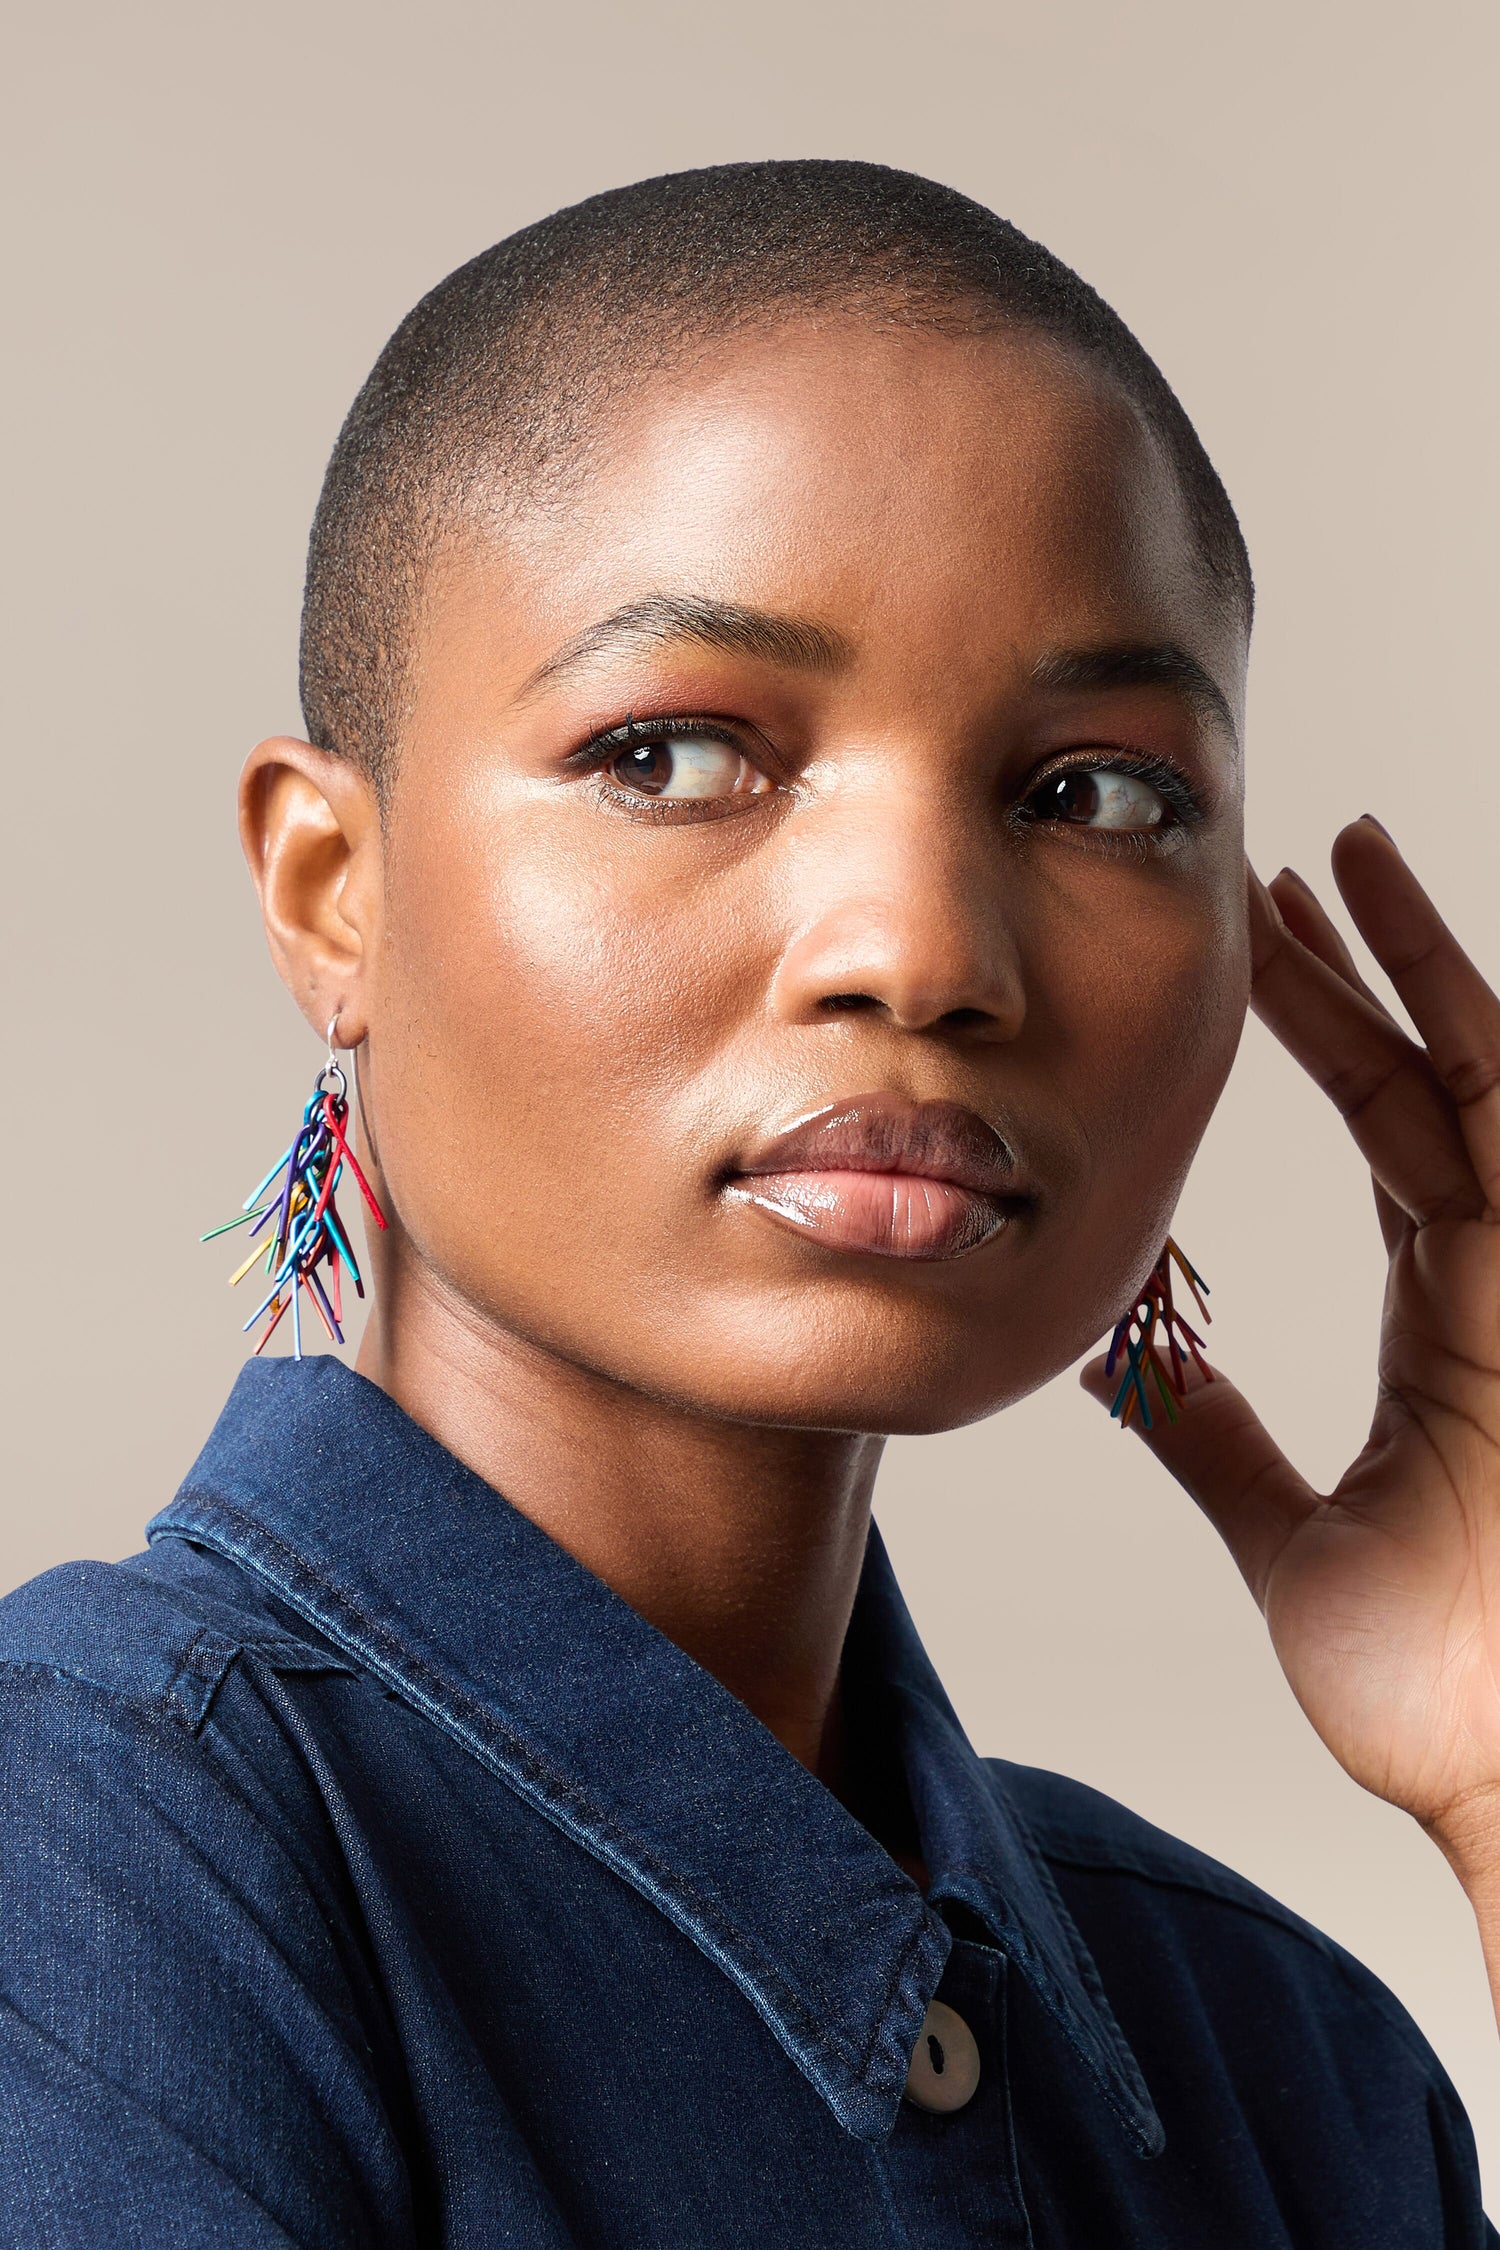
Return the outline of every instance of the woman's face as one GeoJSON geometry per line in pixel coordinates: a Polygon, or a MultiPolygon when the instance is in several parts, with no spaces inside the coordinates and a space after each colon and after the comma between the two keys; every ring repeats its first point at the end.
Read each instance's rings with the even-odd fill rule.
{"type": "Polygon", "coordinates": [[[721,348],[689,373],[646,383],[567,486],[453,550],[431,587],[387,826],[383,886],[357,987],[365,1098],[394,1221],[382,1285],[437,1292],[483,1321],[633,1388],[716,1416],[843,1429],[930,1430],[977,1418],[1057,1372],[1111,1324],[1149,1269],[1239,1038],[1248,985],[1236,724],[1245,651],[1238,625],[1205,589],[1173,479],[1133,412],[1042,345],[806,321],[721,348]]]}

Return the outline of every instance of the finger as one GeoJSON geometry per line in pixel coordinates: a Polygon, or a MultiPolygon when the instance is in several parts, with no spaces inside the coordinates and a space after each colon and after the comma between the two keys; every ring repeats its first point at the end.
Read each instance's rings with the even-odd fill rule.
{"type": "Polygon", "coordinates": [[[1419,1225],[1438,1218],[1479,1216],[1485,1206],[1455,1109],[1423,1049],[1407,1036],[1378,1003],[1353,988],[1291,932],[1268,888],[1248,871],[1253,982],[1251,1000],[1255,1012],[1339,1109],[1379,1183],[1419,1225]]]}
{"type": "Polygon", "coordinates": [[[1389,1018],[1389,1010],[1362,977],[1349,948],[1309,884],[1290,866],[1284,867],[1268,886],[1285,924],[1298,941],[1389,1018]]]}
{"type": "Polygon", "coordinates": [[[1334,873],[1357,927],[1397,991],[1427,1049],[1437,1076],[1456,1106],[1466,1145],[1490,1211],[1500,1210],[1500,999],[1461,947],[1386,832],[1369,815],[1342,831],[1334,849],[1334,873]]]}
{"type": "Polygon", "coordinates": [[[1371,1177],[1371,1188],[1383,1245],[1388,1257],[1393,1256],[1410,1229],[1411,1221],[1396,1199],[1384,1188],[1372,1172],[1371,1177]]]}
{"type": "MultiPolygon", "coordinates": [[[[1217,1529],[1258,1603],[1264,1608],[1266,1588],[1277,1557],[1300,1525],[1320,1505],[1317,1496],[1284,1456],[1241,1393],[1221,1375],[1208,1382],[1196,1368],[1189,1369],[1187,1397],[1174,1424],[1159,1417],[1149,1434],[1135,1425],[1142,1441],[1162,1462],[1217,1529]]],[[[1119,1388],[1118,1374],[1107,1377],[1103,1355],[1086,1364],[1079,1379],[1089,1394],[1108,1407],[1119,1388]]]]}
{"type": "MultiPolygon", "coordinates": [[[[1343,981],[1388,1015],[1390,1011],[1364,980],[1342,936],[1305,880],[1293,869],[1285,866],[1268,886],[1286,924],[1298,941],[1342,977],[1343,981]]],[[[1383,1243],[1388,1255],[1393,1254],[1410,1225],[1400,1207],[1372,1174],[1371,1185],[1383,1243]]]]}

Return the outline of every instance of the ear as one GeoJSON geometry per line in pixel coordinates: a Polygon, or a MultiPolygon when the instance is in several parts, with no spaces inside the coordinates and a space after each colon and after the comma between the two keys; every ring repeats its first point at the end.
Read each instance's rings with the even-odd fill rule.
{"type": "Polygon", "coordinates": [[[268,943],[275,966],[313,1029],[321,1036],[337,1013],[340,1045],[356,1046],[368,1031],[368,990],[382,905],[381,827],[374,789],[365,774],[352,763],[293,738],[273,738],[258,745],[245,764],[239,790],[239,826],[243,849],[258,891],[268,943]]]}

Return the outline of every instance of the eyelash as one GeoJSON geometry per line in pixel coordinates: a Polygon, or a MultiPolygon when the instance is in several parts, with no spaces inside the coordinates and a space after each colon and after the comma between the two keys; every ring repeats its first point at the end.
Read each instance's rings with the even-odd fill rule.
{"type": "MultiPolygon", "coordinates": [[[[1119,772],[1143,780],[1160,794],[1172,818],[1157,831],[1135,831],[1113,837],[1114,843],[1131,842],[1194,825],[1205,817],[1207,807],[1203,796],[1177,764],[1155,753],[1101,748],[1064,754],[1032,779],[1028,797],[1049,780],[1077,772],[1119,772]]],[[[1014,817],[1031,824],[1048,826],[1029,811],[1026,799],[1016,806],[1014,817]]],[[[1107,830],[1088,832],[1107,839],[1107,830]]]]}
{"type": "MultiPolygon", "coordinates": [[[[626,750],[658,740],[697,735],[719,740],[765,771],[765,755],[754,756],[737,730],[721,719],[681,714],[641,719],[632,716],[587,740],[566,761],[571,771],[592,773],[602,779],[609,801],[634,817],[654,821],[700,821],[725,816],[712,810],[717,803],[739,812],[762,798],[676,800],[654,799],[608,784],[607,767],[626,750]]],[[[1032,778],[1028,796],[1048,780],[1073,771],[1117,771],[1138,777],[1159,792],[1172,817],[1156,830],[1116,833],[1075,829],[1099,849],[1157,849],[1170,836],[1203,820],[1208,809],[1202,796],[1179,766],[1155,753],[1115,749],[1105,752],[1079,751],[1063,756],[1032,778]]],[[[1023,799],[1013,810],[1012,818],[1024,825],[1046,827],[1063,825],[1040,820],[1023,799]]]]}
{"type": "Polygon", "coordinates": [[[693,736],[706,737],[723,743],[763,771],[767,764],[763,745],[749,743],[727,722],[700,714],[639,719],[633,716],[591,738],[570,755],[566,763],[572,771],[596,775],[608,802],[631,817],[653,823],[701,822],[740,813],[750,802],[764,802],[763,798],[669,800],[650,797],[615,786],[608,780],[607,767],[627,750],[659,740],[693,736]]]}

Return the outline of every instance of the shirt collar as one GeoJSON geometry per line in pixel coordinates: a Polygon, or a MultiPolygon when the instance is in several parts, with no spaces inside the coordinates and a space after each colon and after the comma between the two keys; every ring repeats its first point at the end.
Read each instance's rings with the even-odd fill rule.
{"type": "Polygon", "coordinates": [[[873,1529],[852,1629],[890,1698],[931,1882],[927,1898],[858,1822],[732,1694],[410,1419],[386,1394],[330,1356],[247,1365],[200,1459],[147,1536],[188,1538],[236,1559],[328,1638],[465,1745],[485,1765],[652,1902],[734,1981],[850,2132],[877,2139],[892,2127],[914,2043],[953,1941],[938,1908],[951,1899],[975,1914],[1053,2016],[1142,2154],[1161,2146],[1161,2130],[1140,2075],[1045,1867],[993,1773],[974,1754],[924,1652],[873,1529]]]}

